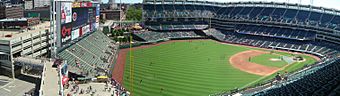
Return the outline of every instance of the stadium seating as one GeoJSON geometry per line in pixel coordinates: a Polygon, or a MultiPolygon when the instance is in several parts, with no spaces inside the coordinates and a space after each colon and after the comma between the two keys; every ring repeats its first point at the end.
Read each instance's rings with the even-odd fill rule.
{"type": "Polygon", "coordinates": [[[225,34],[224,34],[220,31],[213,28],[211,28],[207,30],[202,31],[206,34],[206,35],[214,37],[214,38],[219,40],[222,41],[224,40],[225,36],[225,34]]]}
{"type": "Polygon", "coordinates": [[[165,22],[149,23],[147,27],[149,29],[156,31],[162,30],[163,31],[168,31],[183,30],[181,31],[186,30],[190,30],[188,31],[197,30],[202,30],[208,28],[208,26],[207,22],[195,22],[189,21],[191,22],[187,22],[180,20],[177,20],[181,22],[165,22]]]}
{"type": "Polygon", "coordinates": [[[86,76],[95,76],[101,73],[106,73],[112,65],[110,65],[109,61],[114,60],[117,56],[118,50],[117,52],[118,47],[112,42],[110,42],[111,40],[101,32],[95,32],[90,35],[75,43],[59,53],[59,57],[67,61],[71,68],[70,72],[72,72],[86,76]],[[75,63],[78,62],[79,64],[75,63]]]}
{"type": "Polygon", "coordinates": [[[288,95],[293,96],[302,95],[306,95],[323,96],[332,94],[336,94],[337,87],[340,79],[340,68],[340,59],[336,58],[332,58],[327,60],[321,64],[317,65],[308,70],[304,70],[304,71],[297,74],[292,74],[294,75],[289,76],[289,80],[276,84],[270,88],[256,93],[252,95],[260,96],[276,94],[274,95],[288,95]]]}
{"type": "Polygon", "coordinates": [[[256,35],[272,37],[279,38],[293,39],[298,40],[312,40],[316,38],[316,34],[315,33],[301,30],[297,30],[284,28],[266,27],[262,26],[242,25],[238,25],[235,30],[237,30],[237,32],[241,34],[256,35]]]}
{"type": "Polygon", "coordinates": [[[188,17],[195,18],[206,18],[211,17],[213,16],[213,12],[211,10],[207,10],[202,6],[186,5],[188,6],[176,5],[153,5],[151,6],[147,6],[143,8],[145,13],[146,17],[161,18],[171,18],[175,17],[182,18],[188,17]]]}
{"type": "Polygon", "coordinates": [[[184,38],[198,38],[203,37],[197,34],[193,31],[185,32],[182,31],[178,32],[160,32],[148,31],[146,32],[141,32],[133,33],[137,36],[144,39],[146,41],[150,42],[154,42],[167,39],[174,39],[179,38],[177,39],[184,38]]]}
{"type": "MultiPolygon", "coordinates": [[[[297,40],[293,40],[281,38],[273,38],[264,36],[248,35],[240,34],[236,32],[222,32],[226,35],[225,36],[223,40],[225,42],[240,44],[258,47],[274,49],[278,49],[292,51],[308,53],[316,55],[322,57],[332,56],[339,55],[339,51],[336,49],[340,47],[338,47],[333,45],[334,44],[329,44],[325,42],[320,43],[311,41],[304,41],[304,42],[297,40]]],[[[214,36],[217,37],[219,36],[214,36]]]]}
{"type": "Polygon", "coordinates": [[[325,14],[317,12],[313,12],[309,11],[292,9],[285,8],[265,7],[246,7],[240,6],[238,7],[226,7],[222,9],[216,13],[217,15],[216,17],[220,19],[232,19],[251,20],[264,21],[273,22],[286,23],[293,24],[297,24],[309,26],[314,26],[327,28],[339,30],[338,26],[340,22],[338,22],[340,18],[340,16],[337,16],[329,14],[325,14]]]}
{"type": "MultiPolygon", "coordinates": [[[[277,26],[290,26],[295,27],[297,26],[306,30],[297,29],[291,28],[289,29],[285,28],[280,28],[283,30],[274,31],[269,28],[258,28],[255,35],[269,33],[269,36],[273,36],[277,37],[304,40],[314,39],[315,33],[319,30],[325,33],[333,33],[333,31],[340,31],[340,16],[336,15],[338,11],[330,9],[317,7],[280,4],[281,3],[266,2],[248,2],[230,3],[226,4],[222,3],[208,3],[201,5],[202,2],[189,2],[191,3],[169,4],[144,4],[144,16],[146,19],[146,24],[147,28],[155,31],[174,30],[179,30],[202,29],[201,27],[197,28],[192,28],[192,26],[198,25],[203,27],[203,29],[208,27],[209,23],[206,23],[202,25],[196,24],[191,24],[189,23],[179,24],[185,21],[186,22],[211,22],[212,24],[215,22],[224,22],[228,25],[232,25],[232,23],[250,23],[265,24],[269,24],[277,26]],[[173,24],[164,24],[163,21],[168,21],[170,20],[178,20],[176,21],[172,21],[173,24]],[[155,24],[148,24],[148,22],[159,22],[155,24]],[[307,32],[312,34],[306,34],[307,32]]],[[[248,32],[250,30],[256,30],[251,27],[243,26],[247,29],[238,29],[240,33],[253,34],[248,32]]],[[[340,43],[340,40],[336,41],[340,43]]]]}

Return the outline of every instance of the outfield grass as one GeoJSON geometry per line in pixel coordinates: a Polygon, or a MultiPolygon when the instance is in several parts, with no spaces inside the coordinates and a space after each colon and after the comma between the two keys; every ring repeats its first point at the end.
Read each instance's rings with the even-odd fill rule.
{"type": "Polygon", "coordinates": [[[282,61],[284,60],[280,61],[282,60],[278,61],[272,61],[269,59],[273,58],[277,59],[281,59],[281,56],[276,54],[271,54],[267,53],[269,54],[262,54],[258,56],[252,57],[250,61],[251,62],[258,64],[264,65],[267,66],[280,68],[288,64],[286,63],[288,62],[282,61]]]}
{"type": "MultiPolygon", "coordinates": [[[[133,84],[133,95],[138,96],[161,96],[159,95],[168,96],[206,96],[210,94],[241,87],[248,86],[261,80],[262,82],[261,76],[251,74],[232,67],[229,62],[229,57],[239,52],[248,50],[252,50],[255,48],[251,48],[239,46],[235,46],[220,44],[214,41],[209,40],[207,41],[177,42],[176,42],[143,49],[138,49],[132,52],[133,56],[133,84]]],[[[123,86],[130,91],[132,91],[130,80],[132,79],[130,76],[130,59],[128,54],[127,56],[127,60],[125,65],[123,86]]],[[[293,70],[294,68],[288,69],[293,70]]]]}

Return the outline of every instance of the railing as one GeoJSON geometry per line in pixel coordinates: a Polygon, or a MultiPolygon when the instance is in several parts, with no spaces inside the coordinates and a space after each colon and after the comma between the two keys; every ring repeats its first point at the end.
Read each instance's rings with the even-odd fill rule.
{"type": "Polygon", "coordinates": [[[44,87],[46,73],[46,63],[44,63],[43,66],[43,71],[41,75],[41,79],[39,92],[39,96],[44,96],[43,89],[44,89],[43,85],[44,87]]]}
{"type": "MultiPolygon", "coordinates": [[[[114,45],[118,47],[114,47],[117,49],[114,54],[116,55],[112,56],[111,57],[109,62],[111,62],[108,64],[111,64],[110,71],[109,69],[109,74],[112,74],[114,69],[115,64],[116,66],[117,60],[119,53],[120,50],[119,45],[114,45]]],[[[108,76],[112,78],[112,75],[110,75],[108,76]]]]}
{"type": "Polygon", "coordinates": [[[61,71],[62,73],[61,68],[61,66],[62,65],[58,66],[58,80],[59,78],[58,83],[59,88],[58,92],[59,90],[59,95],[62,96],[64,96],[64,88],[62,82],[62,75],[61,71]]]}

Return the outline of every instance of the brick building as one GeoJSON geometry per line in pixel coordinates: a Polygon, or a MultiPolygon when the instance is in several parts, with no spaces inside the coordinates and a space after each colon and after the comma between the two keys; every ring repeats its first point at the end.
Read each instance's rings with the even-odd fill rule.
{"type": "Polygon", "coordinates": [[[9,18],[20,18],[24,17],[23,11],[24,9],[22,5],[8,5],[10,6],[1,5],[0,8],[0,19],[9,18]]]}

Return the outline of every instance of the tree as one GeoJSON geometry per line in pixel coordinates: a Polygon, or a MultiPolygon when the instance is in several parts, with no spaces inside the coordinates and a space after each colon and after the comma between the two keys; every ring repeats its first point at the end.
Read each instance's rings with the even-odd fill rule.
{"type": "Polygon", "coordinates": [[[111,32],[112,37],[115,37],[116,36],[116,32],[117,31],[113,30],[111,32]]]}
{"type": "Polygon", "coordinates": [[[126,18],[127,20],[140,21],[142,20],[142,9],[141,8],[137,8],[133,6],[132,6],[128,8],[126,18]]]}
{"type": "Polygon", "coordinates": [[[118,40],[118,38],[117,37],[113,37],[113,40],[117,42],[118,40]]]}
{"type": "Polygon", "coordinates": [[[119,36],[123,36],[124,31],[122,30],[124,29],[120,29],[119,32],[119,36]]]}
{"type": "Polygon", "coordinates": [[[107,27],[103,27],[103,32],[104,34],[108,34],[109,32],[109,28],[107,27]]]}
{"type": "Polygon", "coordinates": [[[124,39],[125,37],[125,42],[129,42],[129,36],[125,36],[124,39]]]}

